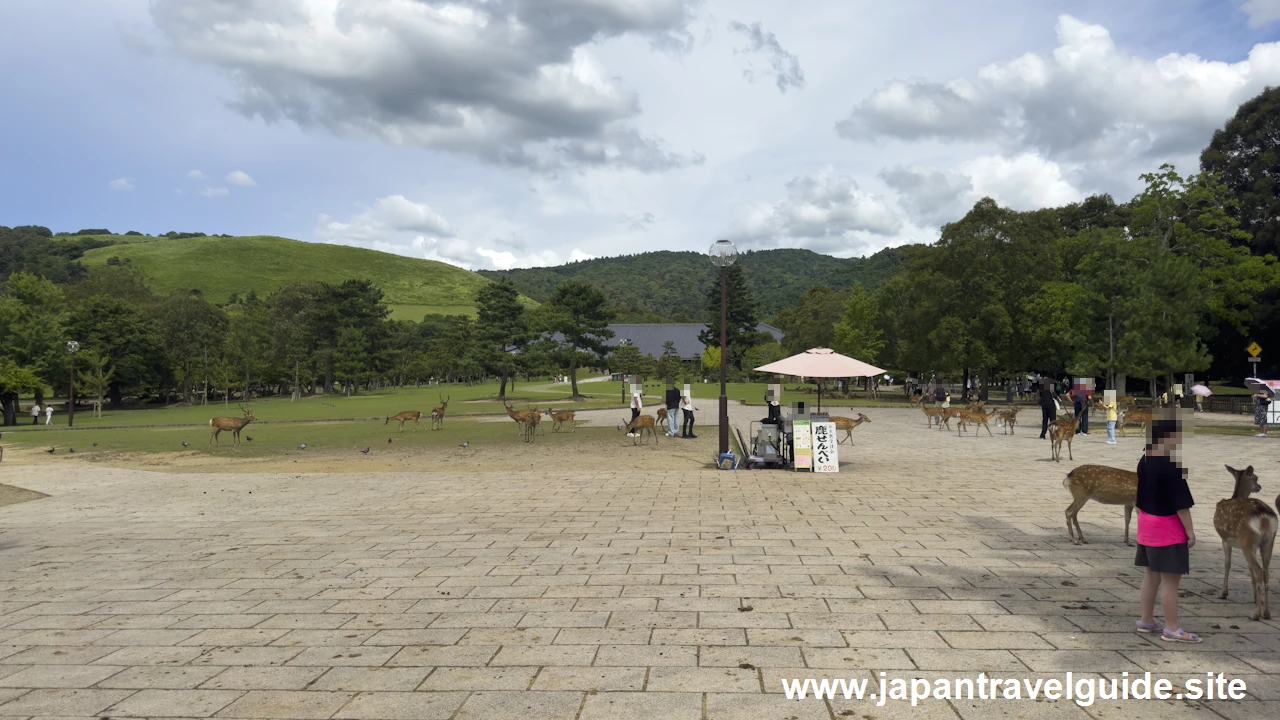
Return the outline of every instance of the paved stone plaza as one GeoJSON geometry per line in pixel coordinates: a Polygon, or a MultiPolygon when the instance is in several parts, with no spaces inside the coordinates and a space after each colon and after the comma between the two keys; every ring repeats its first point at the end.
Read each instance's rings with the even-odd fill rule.
{"type": "Polygon", "coordinates": [[[650,453],[651,472],[575,472],[573,456],[546,472],[509,474],[166,474],[84,466],[61,472],[5,464],[0,481],[51,495],[0,509],[0,717],[114,717],[531,719],[1030,718],[1280,718],[1280,592],[1275,621],[1251,622],[1247,571],[1237,555],[1230,600],[1216,600],[1223,558],[1212,525],[1213,506],[1232,486],[1222,464],[1255,465],[1269,503],[1280,489],[1280,441],[1199,434],[1186,446],[1199,536],[1183,603],[1184,625],[1207,638],[1201,646],[1171,645],[1133,632],[1139,576],[1122,541],[1122,509],[1090,504],[1080,514],[1089,546],[1071,546],[1065,532],[1065,471],[1088,461],[1132,468],[1142,447],[1140,437],[1105,446],[1101,430],[1075,442],[1075,462],[1050,463],[1048,446],[1027,426],[1011,437],[962,437],[926,428],[919,411],[866,410],[873,422],[857,429],[840,475],[664,470],[663,448],[634,447],[619,435],[618,453],[650,453]],[[781,678],[971,677],[983,670],[1003,677],[1038,678],[1151,671],[1173,679],[1219,672],[1247,681],[1251,698],[1238,702],[1099,702],[1085,709],[1066,701],[926,701],[920,704],[783,699],[781,678]]]}

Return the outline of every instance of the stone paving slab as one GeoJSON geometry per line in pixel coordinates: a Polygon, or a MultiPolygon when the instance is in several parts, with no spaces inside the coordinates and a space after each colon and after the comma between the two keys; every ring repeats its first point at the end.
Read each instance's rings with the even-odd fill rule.
{"type": "MultiPolygon", "coordinates": [[[[618,451],[652,456],[654,471],[574,472],[571,463],[545,472],[273,475],[156,473],[106,468],[74,468],[40,486],[50,497],[0,509],[0,717],[430,718],[610,718],[979,718],[1280,717],[1280,618],[1253,622],[1247,573],[1236,558],[1229,601],[1216,599],[1223,561],[1211,523],[1213,504],[1231,491],[1222,463],[1256,466],[1267,501],[1280,489],[1280,442],[1200,434],[1185,445],[1199,537],[1181,599],[1184,624],[1207,638],[1200,646],[1171,645],[1131,631],[1141,576],[1121,540],[1123,512],[1115,506],[1086,505],[1079,520],[1091,544],[1072,546],[1064,533],[1065,471],[1087,461],[1131,468],[1142,448],[1137,437],[1107,447],[1099,434],[1075,439],[1079,461],[1054,463],[1032,427],[1013,436],[975,437],[926,428],[920,412],[873,409],[842,451],[842,473],[828,477],[779,472],[663,471],[661,449],[620,443],[618,451]],[[782,681],[799,677],[886,680],[973,677],[979,671],[1026,680],[1152,674],[1179,680],[1218,671],[1247,681],[1251,697],[1242,701],[1115,702],[927,700],[915,709],[900,701],[785,699],[782,681]]],[[[21,472],[5,465],[0,482],[22,485],[21,472]]],[[[734,407],[735,421],[745,426],[756,410],[734,407]]]]}

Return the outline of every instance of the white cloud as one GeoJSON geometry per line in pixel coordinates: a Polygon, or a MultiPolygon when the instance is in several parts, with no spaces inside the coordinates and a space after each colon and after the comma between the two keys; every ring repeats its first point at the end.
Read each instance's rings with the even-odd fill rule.
{"type": "Polygon", "coordinates": [[[226,181],[235,185],[250,187],[257,184],[252,177],[243,171],[237,170],[228,174],[225,178],[226,181]]]}
{"type": "Polygon", "coordinates": [[[107,184],[109,189],[118,192],[124,192],[133,191],[136,187],[132,179],[123,177],[112,180],[107,184]]]}
{"type": "Polygon", "coordinates": [[[963,172],[914,165],[909,167],[899,166],[882,170],[878,177],[897,192],[899,203],[912,219],[923,226],[938,227],[959,218],[972,203],[975,194],[973,179],[963,172]]]}
{"type": "Polygon", "coordinates": [[[186,176],[188,179],[199,180],[206,178],[203,172],[197,169],[193,169],[188,172],[186,176]]]}
{"type": "Polygon", "coordinates": [[[576,262],[594,259],[596,256],[585,252],[578,248],[574,248],[571,252],[569,258],[569,262],[576,262]]]}
{"type": "Polygon", "coordinates": [[[1062,205],[1083,199],[1084,194],[1067,179],[1061,166],[1033,153],[1025,153],[1012,157],[985,155],[961,162],[955,170],[942,170],[925,166],[897,167],[884,169],[878,176],[898,193],[898,202],[915,222],[924,227],[937,227],[958,220],[982,197],[991,197],[1000,205],[1018,210],[1031,210],[1062,205]]]}
{"type": "Polygon", "coordinates": [[[895,138],[904,140],[995,141],[1009,154],[1032,150],[1048,158],[1093,159],[1162,156],[1199,152],[1211,134],[1242,102],[1270,84],[1280,83],[1280,42],[1254,46],[1246,60],[1229,64],[1175,52],[1151,61],[1117,49],[1107,29],[1062,14],[1057,23],[1058,44],[1050,57],[1032,53],[979,68],[974,77],[945,80],[895,80],[868,95],[836,129],[849,139],[895,138]]]}
{"type": "Polygon", "coordinates": [[[205,187],[199,191],[199,195],[206,197],[218,197],[227,196],[229,193],[229,189],[225,187],[205,187]]]}
{"type": "Polygon", "coordinates": [[[795,178],[786,184],[788,197],[776,203],[757,203],[744,208],[727,234],[748,248],[781,247],[807,247],[817,251],[847,254],[849,250],[865,245],[867,235],[893,236],[904,227],[899,217],[881,197],[862,191],[851,176],[837,173],[830,166],[809,175],[795,178]]]}
{"type": "Polygon", "coordinates": [[[225,69],[239,88],[233,107],[248,116],[321,128],[340,135],[376,137],[391,144],[448,149],[496,163],[550,170],[564,166],[619,165],[651,172],[702,161],[700,155],[670,153],[660,140],[642,135],[631,123],[640,113],[638,97],[621,86],[593,55],[594,45],[612,38],[638,35],[666,48],[688,48],[693,0],[506,0],[502,2],[411,2],[407,0],[364,0],[358,3],[304,0],[240,0],[212,3],[202,0],[155,0],[150,9],[154,23],[180,53],[225,69]]]}
{"type": "Polygon", "coordinates": [[[1260,28],[1280,20],[1280,0],[1245,0],[1240,9],[1248,15],[1248,25],[1252,28],[1260,28]]]}

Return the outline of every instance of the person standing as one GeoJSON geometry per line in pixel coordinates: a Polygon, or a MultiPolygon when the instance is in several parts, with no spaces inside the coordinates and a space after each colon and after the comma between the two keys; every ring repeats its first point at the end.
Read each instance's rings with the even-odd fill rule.
{"type": "Polygon", "coordinates": [[[1042,412],[1042,428],[1040,439],[1045,439],[1048,429],[1049,423],[1056,420],[1056,409],[1053,384],[1051,380],[1043,377],[1039,397],[1039,402],[1042,412]]]}
{"type": "Polygon", "coordinates": [[[1180,444],[1181,434],[1176,421],[1158,420],[1152,424],[1151,441],[1137,467],[1138,482],[1136,504],[1138,511],[1135,566],[1146,568],[1140,592],[1141,616],[1135,627],[1141,633],[1160,633],[1162,641],[1200,643],[1200,637],[1183,629],[1178,622],[1178,587],[1181,577],[1189,573],[1189,550],[1197,543],[1189,509],[1195,504],[1187,483],[1186,472],[1171,456],[1180,444]],[[1154,606],[1159,593],[1164,617],[1163,625],[1154,620],[1154,606]]]}
{"type": "Polygon", "coordinates": [[[664,399],[667,412],[668,427],[667,436],[676,438],[679,426],[679,409],[681,401],[681,392],[675,388],[672,381],[668,381],[664,399]]]}
{"type": "Polygon", "coordinates": [[[1264,389],[1259,389],[1253,396],[1255,404],[1254,420],[1259,430],[1257,437],[1268,437],[1268,432],[1267,413],[1271,400],[1271,396],[1264,389]]]}
{"type": "MultiPolygon", "coordinates": [[[[638,389],[633,388],[631,402],[631,420],[629,426],[634,424],[635,420],[639,417],[643,408],[641,399],[642,391],[638,389]]],[[[635,437],[636,433],[633,431],[628,433],[628,437],[635,437]]]]}
{"type": "Polygon", "coordinates": [[[46,416],[46,420],[45,425],[52,425],[52,417],[54,410],[52,404],[47,404],[44,410],[46,416]]]}
{"type": "Polygon", "coordinates": [[[39,417],[41,413],[41,409],[39,403],[34,403],[30,411],[33,425],[38,425],[39,421],[39,417]]]}
{"type": "Polygon", "coordinates": [[[1107,444],[1116,444],[1115,433],[1118,417],[1117,402],[1113,399],[1105,398],[1102,405],[1106,412],[1107,444]]]}
{"type": "Polygon", "coordinates": [[[1082,383],[1076,386],[1075,394],[1075,399],[1074,406],[1076,414],[1080,419],[1076,432],[1078,434],[1088,436],[1088,417],[1090,397],[1090,393],[1085,385],[1082,383]]]}
{"type": "Polygon", "coordinates": [[[694,414],[696,410],[689,395],[685,394],[681,398],[679,406],[683,416],[683,422],[682,431],[680,437],[688,439],[695,439],[697,436],[693,433],[695,421],[694,414]]]}

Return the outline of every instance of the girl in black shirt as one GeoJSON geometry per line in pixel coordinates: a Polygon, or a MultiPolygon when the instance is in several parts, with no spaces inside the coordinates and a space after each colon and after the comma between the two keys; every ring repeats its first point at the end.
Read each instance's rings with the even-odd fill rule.
{"type": "Polygon", "coordinates": [[[1190,511],[1194,503],[1186,479],[1186,473],[1170,455],[1177,450],[1181,440],[1180,428],[1174,420],[1158,420],[1152,424],[1152,439],[1137,467],[1138,483],[1135,503],[1139,511],[1138,517],[1136,566],[1146,568],[1140,594],[1142,618],[1137,622],[1137,631],[1145,633],[1161,632],[1162,639],[1167,641],[1197,643],[1202,640],[1194,633],[1187,632],[1178,625],[1178,587],[1181,577],[1189,572],[1189,550],[1196,542],[1190,511]],[[1165,622],[1164,627],[1153,618],[1156,593],[1160,593],[1165,622]]]}

